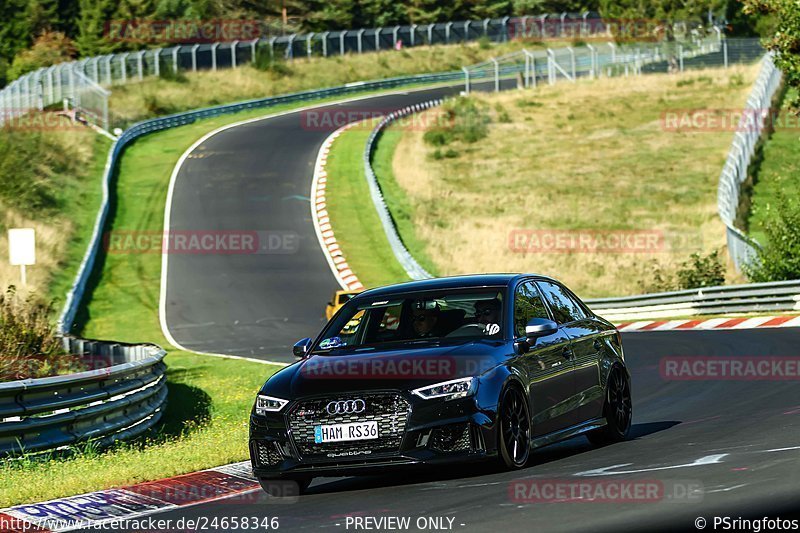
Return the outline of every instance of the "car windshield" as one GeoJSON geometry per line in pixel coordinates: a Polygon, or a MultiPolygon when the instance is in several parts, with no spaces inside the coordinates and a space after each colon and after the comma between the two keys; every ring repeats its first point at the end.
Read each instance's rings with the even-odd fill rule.
{"type": "Polygon", "coordinates": [[[503,290],[499,288],[400,294],[381,298],[363,299],[348,303],[326,328],[323,336],[313,351],[319,353],[336,350],[397,345],[424,344],[446,341],[463,341],[501,338],[503,329],[503,290]]]}

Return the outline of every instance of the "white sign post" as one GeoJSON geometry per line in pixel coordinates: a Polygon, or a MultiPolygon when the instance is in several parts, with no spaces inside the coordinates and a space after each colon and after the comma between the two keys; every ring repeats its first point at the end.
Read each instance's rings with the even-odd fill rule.
{"type": "Polygon", "coordinates": [[[22,286],[26,286],[26,265],[35,265],[35,230],[32,228],[21,228],[17,229],[8,229],[9,251],[9,259],[12,266],[21,266],[21,282],[22,286]]]}

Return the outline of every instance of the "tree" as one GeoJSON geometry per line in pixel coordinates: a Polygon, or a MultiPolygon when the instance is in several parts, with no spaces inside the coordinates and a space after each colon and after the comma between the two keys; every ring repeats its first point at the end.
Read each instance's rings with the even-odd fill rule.
{"type": "Polygon", "coordinates": [[[776,203],[774,211],[770,210],[765,227],[767,242],[759,253],[757,259],[752,264],[745,267],[745,274],[754,282],[764,282],[800,279],[800,202],[781,196],[776,203]]]}
{"type": "MultiPolygon", "coordinates": [[[[796,0],[744,0],[746,14],[773,15],[775,22],[774,32],[764,40],[766,47],[776,53],[775,61],[777,66],[783,71],[787,85],[796,88],[800,88],[800,7],[796,0]]],[[[791,103],[794,109],[800,111],[800,95],[791,103]]]]}
{"type": "Polygon", "coordinates": [[[45,32],[40,35],[30,49],[24,50],[16,55],[8,71],[8,79],[15,79],[29,72],[73,59],[77,53],[73,42],[61,32],[45,32]]]}

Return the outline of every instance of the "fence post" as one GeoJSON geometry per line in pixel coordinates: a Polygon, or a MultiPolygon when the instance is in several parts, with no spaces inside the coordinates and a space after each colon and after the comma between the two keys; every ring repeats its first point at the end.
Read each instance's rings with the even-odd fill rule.
{"type": "Polygon", "coordinates": [[[559,34],[560,36],[564,36],[565,32],[565,19],[567,14],[566,12],[562,12],[560,16],[560,30],[559,34]]]}
{"type": "Polygon", "coordinates": [[[495,90],[495,92],[499,92],[500,88],[499,75],[499,63],[495,57],[493,57],[489,59],[494,65],[495,90]]]}
{"type": "Polygon", "coordinates": [[[339,36],[340,46],[340,55],[344,54],[345,43],[344,42],[346,31],[341,31],[339,36]]]}
{"type": "Polygon", "coordinates": [[[231,44],[231,65],[233,69],[237,68],[237,63],[236,50],[239,42],[238,40],[234,40],[231,44]]]}
{"type": "Polygon", "coordinates": [[[728,68],[729,64],[728,57],[728,51],[727,38],[726,38],[722,40],[723,55],[724,63],[725,68],[728,68]]]}
{"type": "Polygon", "coordinates": [[[362,52],[362,39],[363,33],[366,31],[363,28],[358,30],[357,35],[357,45],[358,53],[361,54],[362,52]]]}
{"type": "Polygon", "coordinates": [[[679,64],[680,72],[684,72],[684,60],[683,45],[679,43],[678,47],[679,55],[679,64]]]}
{"type": "Polygon", "coordinates": [[[464,25],[464,37],[463,42],[467,42],[469,39],[469,31],[471,23],[471,21],[466,21],[464,25]]]}
{"type": "Polygon", "coordinates": [[[99,68],[98,64],[100,59],[100,57],[95,57],[93,63],[92,68],[93,66],[93,81],[98,84],[100,83],[100,79],[99,68]]]}
{"type": "Polygon", "coordinates": [[[484,36],[487,36],[488,38],[488,26],[490,22],[490,20],[491,19],[487,18],[483,20],[483,28],[484,36]]]}
{"type": "Polygon", "coordinates": [[[287,49],[286,54],[287,54],[289,59],[293,61],[293,44],[296,37],[296,36],[295,32],[288,37],[287,49]]]}
{"type": "Polygon", "coordinates": [[[129,53],[124,53],[120,55],[121,79],[122,84],[126,84],[127,80],[127,58],[129,55],[129,53]]]}
{"type": "Polygon", "coordinates": [[[173,71],[176,75],[177,74],[179,69],[178,59],[178,55],[180,47],[177,44],[172,51],[172,55],[173,71]]]}
{"type": "Polygon", "coordinates": [[[316,34],[313,32],[308,34],[306,41],[306,48],[307,56],[309,59],[312,55],[312,42],[313,36],[316,34]]]}
{"type": "MultiPolygon", "coordinates": [[[[250,40],[251,56],[251,63],[256,64],[256,47],[259,40],[260,39],[256,38],[251,41],[250,40]]],[[[196,45],[192,48],[193,58],[193,67],[196,71],[196,60],[195,55],[196,47],[200,45],[196,45]]]]}
{"type": "MultiPolygon", "coordinates": [[[[198,44],[194,44],[191,49],[191,55],[192,71],[195,72],[197,71],[197,50],[200,45],[198,44]]],[[[255,43],[255,39],[252,45],[253,55],[253,61],[255,61],[255,43]]]]}
{"type": "Polygon", "coordinates": [[[525,49],[522,50],[525,58],[524,71],[524,82],[523,84],[525,88],[529,87],[530,63],[530,59],[529,52],[525,49]]]}
{"type": "Polygon", "coordinates": [[[504,31],[503,36],[503,42],[508,42],[509,38],[509,28],[508,23],[510,19],[511,18],[507,16],[503,18],[502,17],[501,23],[503,27],[504,31]]]}
{"type": "Polygon", "coordinates": [[[462,67],[462,71],[464,72],[465,78],[465,92],[468,96],[470,93],[470,76],[469,69],[466,67],[462,67]]]}
{"type": "Polygon", "coordinates": [[[428,39],[428,45],[433,44],[433,31],[434,25],[433,23],[428,25],[428,31],[427,29],[428,39]]]}
{"type": "Polygon", "coordinates": [[[158,48],[153,51],[154,63],[154,73],[156,77],[160,77],[160,56],[162,49],[158,48]]]}
{"type": "Polygon", "coordinates": [[[382,27],[379,27],[375,29],[374,38],[375,36],[375,51],[380,51],[381,47],[380,40],[380,34],[382,30],[382,27]]]}
{"type": "Polygon", "coordinates": [[[215,43],[211,46],[212,66],[212,71],[216,71],[217,69],[217,48],[219,47],[220,43],[215,43]]]}
{"type": "Polygon", "coordinates": [[[616,46],[614,43],[610,42],[608,43],[607,43],[611,50],[611,60],[612,64],[616,62],[616,46]]]}
{"type": "Polygon", "coordinates": [[[327,57],[327,46],[328,38],[330,31],[325,31],[327,32],[323,32],[322,36],[323,56],[323,57],[327,57]]]}
{"type": "Polygon", "coordinates": [[[574,49],[571,47],[567,48],[570,54],[571,58],[571,64],[572,80],[574,84],[576,81],[576,62],[574,49]]]}
{"type": "Polygon", "coordinates": [[[107,84],[110,86],[113,82],[112,69],[111,60],[113,59],[113,55],[109,54],[110,55],[105,56],[106,76],[107,84]]]}
{"type": "Polygon", "coordinates": [[[393,47],[395,47],[396,48],[398,40],[398,34],[400,27],[399,25],[394,27],[392,31],[393,37],[393,47]]]}
{"type": "Polygon", "coordinates": [[[453,24],[453,22],[448,22],[445,26],[445,38],[446,44],[450,44],[450,40],[451,28],[453,24]]]}
{"type": "Polygon", "coordinates": [[[555,78],[554,55],[554,51],[548,47],[547,51],[548,63],[548,81],[549,85],[553,85],[555,82],[555,78]]]}
{"type": "Polygon", "coordinates": [[[410,41],[410,46],[415,46],[415,38],[416,30],[418,25],[416,24],[412,24],[411,26],[410,41]]]}

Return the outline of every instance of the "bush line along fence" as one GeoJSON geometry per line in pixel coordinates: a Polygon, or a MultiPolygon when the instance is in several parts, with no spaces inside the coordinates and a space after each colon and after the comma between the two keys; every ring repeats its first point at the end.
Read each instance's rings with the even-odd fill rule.
{"type": "MultiPolygon", "coordinates": [[[[612,30],[618,26],[601,19],[595,12],[538,15],[466,21],[307,33],[229,42],[207,42],[111,54],[67,62],[36,70],[19,78],[0,91],[0,126],[8,118],[68,101],[85,112],[90,120],[108,129],[107,87],[139,81],[148,76],[159,76],[161,69],[170,69],[175,72],[208,69],[236,68],[243,64],[255,61],[259,46],[268,46],[272,56],[279,55],[288,58],[337,55],[370,52],[395,48],[401,42],[405,46],[466,42],[484,38],[498,43],[519,37],[537,39],[582,39],[598,36],[613,38],[612,30]]],[[[677,23],[675,29],[685,33],[690,31],[687,23],[677,23]]]]}
{"type": "Polygon", "coordinates": [[[92,440],[97,446],[105,446],[118,440],[136,437],[155,425],[162,416],[167,399],[166,367],[162,360],[167,352],[155,345],[133,345],[95,341],[63,337],[64,349],[70,353],[87,356],[91,365],[103,367],[73,374],[0,383],[0,457],[25,453],[33,453],[67,447],[92,440]]]}

